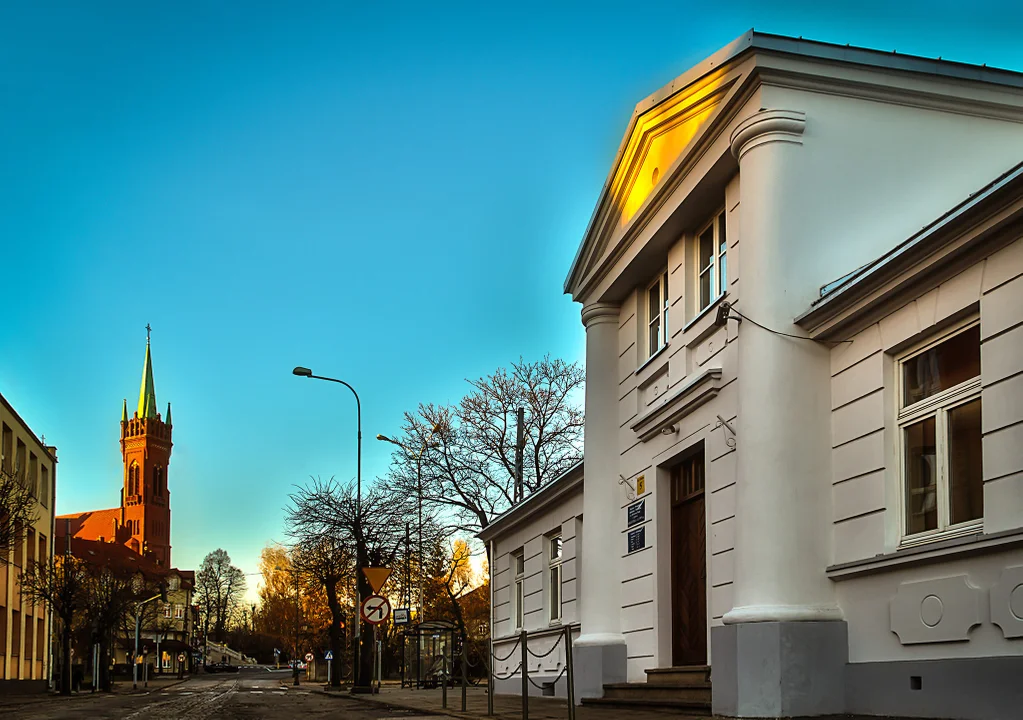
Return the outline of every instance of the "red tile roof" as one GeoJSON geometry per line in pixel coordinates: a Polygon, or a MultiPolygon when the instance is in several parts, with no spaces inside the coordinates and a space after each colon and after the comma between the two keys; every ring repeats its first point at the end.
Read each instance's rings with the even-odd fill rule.
{"type": "Polygon", "coordinates": [[[71,536],[89,540],[98,540],[102,538],[106,540],[113,540],[116,536],[116,523],[120,522],[121,508],[108,509],[56,516],[56,535],[64,536],[65,528],[64,520],[71,520],[71,536]]]}

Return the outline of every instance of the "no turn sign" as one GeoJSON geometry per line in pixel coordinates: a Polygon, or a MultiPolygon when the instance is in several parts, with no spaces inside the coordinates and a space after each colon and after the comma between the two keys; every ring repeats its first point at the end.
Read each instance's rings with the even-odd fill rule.
{"type": "Polygon", "coordinates": [[[369,595],[362,603],[360,612],[363,619],[370,624],[379,624],[387,620],[391,612],[391,607],[388,600],[384,597],[379,595],[369,595]]]}

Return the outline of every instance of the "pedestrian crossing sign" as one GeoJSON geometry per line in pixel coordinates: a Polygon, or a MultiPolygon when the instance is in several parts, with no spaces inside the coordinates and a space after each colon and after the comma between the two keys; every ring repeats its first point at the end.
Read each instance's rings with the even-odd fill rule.
{"type": "Polygon", "coordinates": [[[329,661],[333,659],[333,656],[332,651],[328,650],[325,654],[324,657],[325,660],[329,661]]]}

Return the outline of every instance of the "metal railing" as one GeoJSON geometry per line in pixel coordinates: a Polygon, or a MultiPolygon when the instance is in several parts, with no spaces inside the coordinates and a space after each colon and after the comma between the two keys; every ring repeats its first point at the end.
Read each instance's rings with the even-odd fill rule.
{"type": "MultiPolygon", "coordinates": [[[[494,680],[507,680],[513,678],[516,672],[521,670],[522,690],[522,720],[529,720],[529,688],[530,684],[542,691],[546,689],[544,684],[555,687],[560,678],[567,676],[567,694],[568,720],[575,720],[574,670],[571,631],[571,626],[565,625],[558,634],[557,640],[546,652],[536,653],[529,649],[528,640],[531,634],[549,636],[549,631],[520,632],[510,652],[504,657],[498,657],[491,648],[490,657],[491,662],[486,662],[488,677],[488,715],[494,716],[494,680]],[[545,658],[552,654],[564,640],[566,664],[553,680],[545,680],[543,685],[529,678],[528,668],[530,656],[537,659],[545,658]],[[504,676],[493,672],[494,662],[506,662],[513,657],[517,648],[521,654],[518,665],[504,676]]],[[[466,711],[465,696],[466,655],[463,647],[462,659],[463,669],[462,711],[466,711]]]]}

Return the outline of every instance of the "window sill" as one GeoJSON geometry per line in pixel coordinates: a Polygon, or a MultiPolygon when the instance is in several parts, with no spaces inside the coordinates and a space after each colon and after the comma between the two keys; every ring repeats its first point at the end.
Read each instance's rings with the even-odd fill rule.
{"type": "Polygon", "coordinates": [[[712,301],[711,301],[709,305],[696,314],[693,318],[684,325],[681,332],[684,334],[701,320],[709,314],[715,311],[718,305],[728,296],[728,292],[725,291],[712,301]]]}
{"type": "Polygon", "coordinates": [[[1007,549],[1023,545],[1023,528],[991,534],[975,533],[901,548],[894,552],[878,555],[874,557],[830,566],[825,570],[831,580],[839,581],[859,576],[901,569],[905,567],[947,560],[991,551],[1007,549]]]}
{"type": "Polygon", "coordinates": [[[635,375],[640,375],[647,367],[651,365],[666,352],[670,345],[670,343],[666,343],[640,365],[634,372],[635,375]]]}

